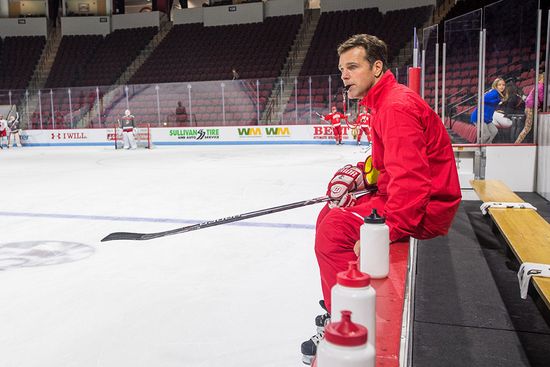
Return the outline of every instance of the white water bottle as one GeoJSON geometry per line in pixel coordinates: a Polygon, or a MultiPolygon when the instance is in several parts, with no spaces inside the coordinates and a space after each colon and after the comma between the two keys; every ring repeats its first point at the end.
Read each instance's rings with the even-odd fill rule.
{"type": "Polygon", "coordinates": [[[369,274],[371,278],[378,279],[387,277],[389,270],[389,229],[385,222],[385,217],[378,215],[377,210],[373,209],[371,214],[363,219],[365,223],[360,227],[360,270],[365,273],[369,274]]]}
{"type": "Polygon", "coordinates": [[[346,310],[341,312],[341,322],[330,322],[325,328],[325,337],[319,344],[316,359],[313,366],[320,367],[375,367],[375,352],[373,346],[367,342],[369,336],[366,328],[351,321],[351,312],[346,310]]]}
{"type": "Polygon", "coordinates": [[[332,302],[331,307],[333,317],[332,322],[340,321],[341,315],[341,311],[348,310],[353,313],[353,321],[367,328],[369,333],[368,343],[376,350],[376,290],[370,285],[371,279],[368,274],[359,271],[357,261],[350,261],[348,270],[337,274],[337,284],[332,288],[331,295],[332,302]]]}

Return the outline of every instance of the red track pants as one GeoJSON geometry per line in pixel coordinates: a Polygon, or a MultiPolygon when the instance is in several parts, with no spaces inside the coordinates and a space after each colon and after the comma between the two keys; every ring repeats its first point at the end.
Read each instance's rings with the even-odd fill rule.
{"type": "Polygon", "coordinates": [[[315,251],[320,271],[322,291],[326,307],[330,314],[331,306],[331,289],[336,283],[336,277],[337,273],[344,271],[348,268],[348,262],[357,260],[358,259],[353,250],[356,242],[360,236],[360,227],[363,223],[363,219],[352,213],[356,213],[363,217],[367,216],[372,213],[373,206],[381,214],[384,205],[383,201],[378,197],[370,195],[366,195],[358,199],[357,205],[347,208],[338,208],[330,209],[327,204],[321,211],[317,219],[315,243],[315,251]]]}

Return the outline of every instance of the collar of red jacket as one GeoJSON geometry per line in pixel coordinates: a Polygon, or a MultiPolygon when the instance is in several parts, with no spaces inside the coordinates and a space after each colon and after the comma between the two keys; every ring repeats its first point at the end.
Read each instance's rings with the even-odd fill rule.
{"type": "Polygon", "coordinates": [[[397,82],[390,70],[387,70],[379,81],[370,89],[365,97],[361,100],[360,105],[363,105],[367,107],[367,109],[371,111],[371,113],[375,113],[379,106],[381,102],[381,96],[386,90],[392,86],[397,83],[397,82]]]}

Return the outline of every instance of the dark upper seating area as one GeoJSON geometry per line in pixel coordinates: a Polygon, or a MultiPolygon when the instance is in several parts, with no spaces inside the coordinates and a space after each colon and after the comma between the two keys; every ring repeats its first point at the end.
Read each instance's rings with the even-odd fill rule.
{"type": "MultiPolygon", "coordinates": [[[[232,79],[232,68],[236,69],[240,79],[256,78],[261,79],[258,86],[246,79],[224,83],[222,96],[222,87],[220,83],[193,83],[191,109],[187,101],[187,84],[181,88],[163,87],[161,91],[161,99],[166,105],[160,107],[161,119],[171,126],[177,125],[183,121],[194,126],[206,126],[224,123],[225,125],[256,124],[259,114],[263,111],[276,78],[280,73],[302,21],[302,15],[268,17],[261,23],[244,24],[227,26],[205,27],[201,24],[175,25],[147,60],[130,80],[130,84],[166,83],[225,80],[232,79]],[[183,100],[188,111],[193,111],[192,115],[178,119],[174,113],[177,102],[183,100]]],[[[131,97],[131,104],[146,121],[155,121],[159,118],[156,113],[156,98],[150,89],[144,89],[131,97]]],[[[124,107],[120,99],[105,108],[104,119],[108,124],[124,107]]]]}
{"type": "Polygon", "coordinates": [[[383,15],[378,11],[378,7],[358,10],[322,13],[301,71],[300,75],[317,75],[338,74],[337,63],[336,47],[351,35],[361,33],[367,33],[372,34],[379,28],[383,20],[383,15]]]}
{"type": "Polygon", "coordinates": [[[75,81],[84,76],[84,71],[88,62],[91,60],[95,51],[104,38],[100,35],[79,35],[77,36],[71,35],[69,36],[63,36],[51,70],[45,85],[46,88],[70,87],[74,85],[75,81]]]}
{"type": "Polygon", "coordinates": [[[388,44],[388,51],[389,60],[390,64],[398,54],[401,49],[406,45],[406,43],[412,40],[413,28],[419,29],[428,22],[433,11],[433,6],[422,6],[413,8],[390,11],[385,14],[382,25],[379,31],[373,32],[388,44]]]}
{"type": "Polygon", "coordinates": [[[106,85],[113,84],[146,46],[157,32],[157,27],[143,27],[141,28],[116,30],[105,37],[105,38],[99,45],[84,69],[82,76],[75,81],[75,86],[106,85]]]}
{"type": "Polygon", "coordinates": [[[23,36],[19,37],[7,37],[3,40],[0,40],[0,89],[9,89],[13,90],[26,88],[32,76],[45,44],[45,37],[39,36],[23,36]]]}
{"type": "Polygon", "coordinates": [[[428,21],[432,11],[433,6],[426,6],[401,10],[389,11],[384,15],[376,8],[370,8],[357,10],[322,13],[310,47],[302,68],[301,75],[325,75],[338,73],[336,50],[338,45],[354,34],[365,33],[376,35],[387,43],[390,63],[400,50],[412,37],[413,27],[420,27],[428,21]]]}
{"type": "Polygon", "coordinates": [[[302,21],[302,15],[267,17],[262,23],[257,23],[210,27],[204,27],[201,23],[194,24],[176,25],[132,78],[130,82],[134,84],[144,83],[177,82],[215,80],[226,80],[232,78],[232,67],[237,70],[241,79],[252,78],[263,78],[278,77],[302,21]]]}
{"type": "Polygon", "coordinates": [[[46,84],[46,88],[109,85],[115,82],[126,68],[131,64],[142,49],[146,46],[157,31],[157,27],[144,27],[142,28],[117,30],[106,36],[94,35],[64,36],[62,40],[51,71],[46,84]]]}

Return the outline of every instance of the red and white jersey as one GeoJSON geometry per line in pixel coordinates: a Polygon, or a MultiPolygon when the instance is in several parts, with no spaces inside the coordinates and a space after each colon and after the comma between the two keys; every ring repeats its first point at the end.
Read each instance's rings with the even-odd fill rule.
{"type": "Polygon", "coordinates": [[[334,112],[336,113],[330,113],[324,116],[324,120],[329,121],[333,125],[331,126],[335,127],[341,126],[341,119],[343,119],[347,118],[347,116],[339,112],[334,112]]]}
{"type": "Polygon", "coordinates": [[[355,124],[367,134],[368,141],[372,141],[371,136],[371,127],[370,123],[371,118],[371,114],[367,112],[363,113],[358,114],[356,119],[355,124]]]}
{"type": "Polygon", "coordinates": [[[359,126],[370,126],[370,121],[371,115],[368,113],[359,113],[357,116],[356,120],[356,124],[359,126]]]}
{"type": "Polygon", "coordinates": [[[2,132],[6,131],[8,125],[7,124],[7,120],[3,119],[0,119],[0,131],[2,132]]]}

